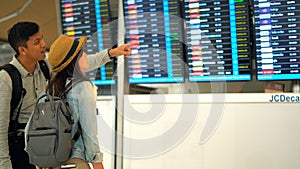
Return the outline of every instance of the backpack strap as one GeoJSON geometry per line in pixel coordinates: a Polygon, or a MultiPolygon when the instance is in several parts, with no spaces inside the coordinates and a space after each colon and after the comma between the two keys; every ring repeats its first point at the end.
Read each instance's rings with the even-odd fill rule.
{"type": "Polygon", "coordinates": [[[48,81],[50,81],[50,77],[51,77],[48,65],[46,63],[44,60],[40,60],[39,62],[38,60],[41,69],[45,77],[48,81]]]}
{"type": "Polygon", "coordinates": [[[78,126],[77,130],[72,139],[75,143],[77,140],[78,140],[82,133],[82,128],[80,122],[78,122],[78,126]]]}
{"type": "Polygon", "coordinates": [[[10,118],[9,133],[14,132],[17,130],[18,126],[17,127],[19,114],[20,113],[20,109],[22,104],[22,100],[26,93],[26,91],[23,87],[21,75],[17,68],[14,65],[10,64],[6,64],[2,66],[1,65],[0,70],[4,69],[9,75],[11,77],[12,83],[12,95],[10,103],[10,118]],[[13,118],[15,112],[17,113],[16,117],[13,121],[12,118],[12,116],[13,118]]]}
{"type": "MultiPolygon", "coordinates": [[[[71,80],[66,86],[66,88],[62,95],[60,96],[65,99],[66,95],[72,88],[73,87],[80,82],[85,81],[87,80],[84,79],[74,79],[76,80],[71,80]]],[[[76,142],[78,140],[82,133],[82,128],[80,122],[78,122],[78,127],[76,132],[72,138],[73,142],[76,142]]]]}
{"type": "MultiPolygon", "coordinates": [[[[10,119],[9,132],[10,134],[15,133],[18,129],[18,120],[23,99],[26,93],[26,91],[23,87],[21,75],[19,71],[14,65],[10,64],[6,64],[2,66],[0,66],[0,70],[4,69],[9,75],[12,81],[12,97],[10,103],[10,119]],[[14,120],[13,117],[16,112],[16,115],[14,120]]],[[[50,79],[50,72],[48,67],[45,61],[43,60],[39,61],[38,60],[41,69],[45,77],[49,82],[50,79]]]]}

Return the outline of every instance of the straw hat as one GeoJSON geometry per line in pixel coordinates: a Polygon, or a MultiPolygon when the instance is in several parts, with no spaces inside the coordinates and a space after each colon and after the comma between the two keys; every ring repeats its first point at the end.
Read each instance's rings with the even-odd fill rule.
{"type": "Polygon", "coordinates": [[[51,70],[53,72],[59,72],[63,70],[74,58],[83,47],[85,44],[87,40],[86,36],[83,36],[78,40],[73,39],[65,35],[60,35],[54,42],[51,46],[50,49],[48,56],[49,63],[50,63],[52,67],[51,70]]]}

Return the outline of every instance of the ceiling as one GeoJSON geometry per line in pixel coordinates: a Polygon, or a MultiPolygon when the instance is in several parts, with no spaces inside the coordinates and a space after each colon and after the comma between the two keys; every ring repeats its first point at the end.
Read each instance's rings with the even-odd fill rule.
{"type": "Polygon", "coordinates": [[[17,22],[22,21],[33,21],[39,24],[45,40],[47,44],[48,49],[51,43],[59,36],[58,29],[58,23],[57,18],[56,4],[57,0],[1,0],[0,3],[1,10],[0,11],[0,41],[7,42],[7,32],[9,28],[17,22]],[[22,10],[23,6],[25,8],[22,10]]]}
{"type": "MultiPolygon", "coordinates": [[[[7,42],[7,32],[9,28],[17,22],[22,21],[33,21],[39,24],[45,40],[47,44],[48,49],[53,42],[58,36],[61,32],[60,27],[60,21],[57,16],[59,15],[58,9],[59,7],[59,0],[0,0],[0,41],[7,42]]],[[[111,13],[113,17],[117,17],[118,4],[118,0],[110,0],[110,7],[111,13]]]]}

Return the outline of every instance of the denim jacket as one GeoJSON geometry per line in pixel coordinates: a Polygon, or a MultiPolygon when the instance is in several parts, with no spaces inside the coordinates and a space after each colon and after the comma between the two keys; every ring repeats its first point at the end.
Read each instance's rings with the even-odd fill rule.
{"type": "Polygon", "coordinates": [[[88,81],[83,81],[73,86],[71,90],[67,93],[67,100],[70,106],[71,111],[72,115],[73,113],[74,123],[72,131],[72,136],[74,136],[77,131],[78,127],[78,123],[80,123],[82,130],[81,136],[79,138],[74,144],[72,149],[71,158],[75,157],[83,159],[88,162],[102,162],[103,156],[100,150],[97,134],[97,118],[96,112],[97,90],[96,86],[92,82],[88,81]]]}

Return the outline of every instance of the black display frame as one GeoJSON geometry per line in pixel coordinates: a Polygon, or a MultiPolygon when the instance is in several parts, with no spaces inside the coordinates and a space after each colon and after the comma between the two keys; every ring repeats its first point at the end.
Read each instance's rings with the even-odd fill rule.
{"type": "MultiPolygon", "coordinates": [[[[179,58],[182,65],[181,66],[182,76],[178,78],[180,78],[181,79],[166,78],[155,77],[151,78],[142,78],[138,80],[132,80],[132,78],[130,78],[130,70],[131,72],[130,65],[131,67],[129,59],[133,56],[132,55],[127,58],[126,63],[125,70],[126,68],[125,78],[127,78],[129,84],[164,84],[181,83],[185,83],[186,78],[185,71],[186,68],[185,63],[184,43],[184,39],[183,30],[179,42],[180,44],[182,57],[180,58],[179,58]]],[[[180,21],[179,23],[182,30],[185,28],[183,28],[184,24],[182,18],[182,11],[181,13],[182,8],[181,4],[181,0],[173,0],[176,1],[178,5],[179,15],[177,16],[180,21]]],[[[123,1],[123,13],[124,19],[125,31],[127,34],[128,29],[126,26],[126,20],[128,17],[126,11],[126,3],[127,2],[123,1]]],[[[127,38],[125,33],[125,38],[124,42],[126,43],[128,43],[131,41],[127,38]]],[[[149,1],[151,4],[151,0],[149,1]]]]}
{"type": "MultiPolygon", "coordinates": [[[[259,44],[257,39],[257,35],[258,31],[257,32],[256,26],[260,26],[255,24],[256,20],[255,19],[256,11],[255,4],[255,0],[252,0],[253,6],[253,27],[254,37],[253,42],[255,57],[255,69],[256,80],[259,81],[293,81],[298,80],[300,79],[300,75],[299,73],[293,74],[289,74],[285,73],[281,74],[272,73],[271,70],[264,75],[260,72],[258,72],[263,70],[258,68],[261,66],[261,64],[257,62],[263,60],[259,58],[259,56],[260,52],[258,52],[259,48],[256,46],[259,44]]],[[[278,60],[276,59],[274,59],[273,50],[272,52],[272,58],[273,62],[276,61],[278,60]]],[[[270,41],[270,43],[280,43],[275,41],[274,41],[270,41]]],[[[289,34],[284,33],[282,36],[288,36],[289,34]]],[[[279,1],[281,2],[285,2],[287,3],[292,1],[279,1]]],[[[282,12],[284,12],[285,11],[279,10],[278,11],[282,14],[282,12]]],[[[280,5],[280,7],[285,7],[285,5],[280,5]]],[[[280,71],[279,69],[276,70],[281,72],[282,71],[280,67],[280,71]]],[[[272,3],[277,3],[274,1],[272,1],[272,3]]],[[[272,23],[270,21],[270,23],[272,27],[272,23]]],[[[300,58],[300,54],[297,56],[300,58]]],[[[299,60],[299,66],[300,64],[300,59],[299,60]]],[[[272,17],[270,20],[272,21],[272,17]]],[[[281,22],[281,24],[285,24],[283,23],[281,22]]],[[[299,12],[300,10],[300,8],[299,7],[299,12]]],[[[300,23],[300,21],[297,22],[300,23]]],[[[270,9],[271,11],[271,6],[270,9]]],[[[271,31],[273,30],[272,28],[271,31]]],[[[282,30],[284,29],[279,29],[282,30]]],[[[300,73],[300,68],[299,71],[300,73]]]]}
{"type": "MultiPolygon", "coordinates": [[[[249,45],[248,48],[249,50],[247,54],[248,56],[248,72],[247,77],[243,79],[242,77],[235,79],[236,78],[231,79],[230,77],[226,77],[225,75],[217,75],[215,77],[209,74],[207,79],[202,79],[201,75],[197,75],[199,76],[199,78],[195,79],[190,75],[191,73],[190,68],[191,70],[191,66],[189,65],[188,65],[189,69],[186,76],[188,77],[188,81],[194,83],[213,82],[227,82],[225,81],[232,82],[239,82],[243,81],[244,82],[253,80],[252,73],[253,75],[253,62],[252,64],[253,56],[253,49],[252,44],[250,24],[251,24],[251,5],[249,5],[249,1],[251,0],[245,0],[247,1],[245,4],[247,9],[246,14],[247,17],[246,20],[248,22],[248,26],[247,35],[249,45]],[[217,80],[216,78],[217,76],[217,80]]],[[[186,59],[187,64],[190,64],[189,61],[190,57],[188,53],[189,50],[187,46],[186,51],[186,59]]],[[[186,5],[186,3],[190,3],[199,2],[199,0],[191,0],[187,1],[187,0],[183,2],[183,5],[186,5]]],[[[185,12],[184,17],[184,18],[188,18],[185,16],[187,15],[185,12]]],[[[202,1],[203,3],[207,3],[207,1],[202,1]]],[[[186,10],[185,6],[182,7],[184,7],[184,11],[186,10]]],[[[188,27],[189,26],[185,26],[187,30],[188,27]]],[[[208,1],[211,2],[217,2],[215,1],[208,1]]],[[[188,34],[185,36],[188,37],[188,34]]],[[[188,30],[184,31],[187,32],[187,31],[188,30]]],[[[238,71],[239,73],[239,68],[238,71]]]]}
{"type": "MultiPolygon", "coordinates": [[[[95,27],[92,28],[92,30],[95,29],[95,32],[91,32],[90,34],[86,32],[72,37],[76,38],[80,38],[82,36],[87,36],[88,40],[84,48],[84,51],[89,54],[94,54],[97,52],[117,46],[113,43],[118,41],[116,40],[118,35],[114,33],[109,33],[110,40],[110,44],[109,45],[102,43],[102,49],[99,49],[99,41],[95,42],[93,42],[94,38],[94,34],[98,32],[97,23],[97,19],[97,15],[101,16],[101,10],[97,11],[96,7],[100,8],[100,3],[106,3],[107,9],[107,15],[106,22],[110,23],[112,20],[110,9],[110,0],[107,0],[106,2],[91,0],[90,1],[94,3],[98,2],[98,6],[94,4],[93,6],[94,12],[94,18],[90,19],[91,21],[95,21],[95,27]],[[96,43],[97,47],[94,47],[96,43]]],[[[97,69],[87,72],[86,71],[86,75],[95,85],[100,86],[108,86],[115,85],[117,84],[117,80],[115,74],[114,76],[116,69],[117,65],[117,61],[118,60],[114,59],[113,60],[105,65],[104,65],[97,69]],[[105,80],[100,79],[102,75],[105,79],[105,80]],[[108,72],[106,69],[112,70],[112,72],[108,72]],[[99,72],[103,72],[105,73],[103,76],[101,73],[99,72]],[[113,74],[111,75],[107,75],[107,73],[113,74]]],[[[74,1],[68,1],[60,0],[58,4],[59,4],[60,17],[61,21],[62,34],[67,34],[65,35],[70,36],[63,30],[68,26],[64,26],[64,22],[65,18],[63,12],[63,5],[67,3],[71,3],[74,1]]],[[[77,0],[78,2],[76,3],[87,3],[87,1],[81,0],[77,0]]],[[[86,17],[91,17],[91,15],[82,15],[84,16],[79,16],[81,17],[85,16],[86,17]]],[[[86,19],[88,20],[83,20],[80,22],[87,22],[90,20],[86,19]]],[[[82,24],[79,26],[86,26],[86,24],[82,24]]],[[[99,19],[101,19],[101,23],[102,22],[102,18],[98,18],[99,19]]],[[[93,11],[93,10],[91,10],[87,12],[89,12],[93,11]]],[[[94,25],[88,25],[92,27],[94,25]]],[[[98,35],[96,35],[97,37],[97,41],[98,39],[98,35]]],[[[101,25],[101,29],[103,28],[101,25]]],[[[110,28],[108,28],[109,30],[110,32],[110,28]]],[[[109,23],[108,26],[110,26],[109,23]]]]}

